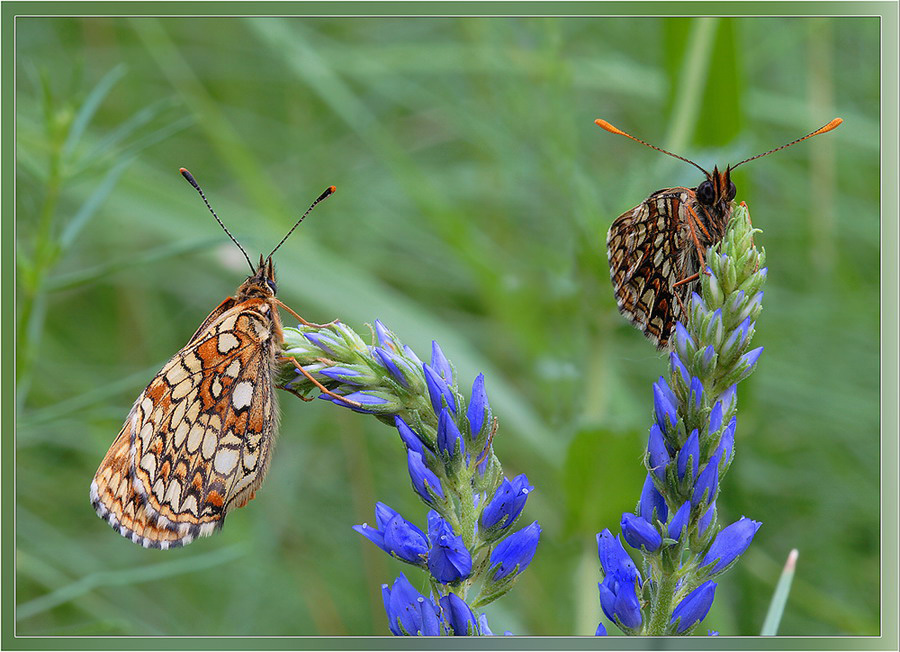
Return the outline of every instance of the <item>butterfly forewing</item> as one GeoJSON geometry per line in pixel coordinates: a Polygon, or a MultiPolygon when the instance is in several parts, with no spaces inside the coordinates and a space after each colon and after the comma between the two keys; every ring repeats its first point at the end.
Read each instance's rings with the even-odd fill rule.
{"type": "Polygon", "coordinates": [[[189,543],[198,536],[211,534],[221,525],[229,509],[246,505],[264,478],[276,430],[277,413],[271,370],[282,339],[281,324],[274,305],[274,293],[258,281],[272,271],[270,262],[240,288],[236,297],[224,301],[204,322],[188,343],[164,366],[138,398],[120,434],[99,467],[90,491],[96,511],[124,536],[144,546],[168,548],[189,543]]]}
{"type": "Polygon", "coordinates": [[[608,232],[607,246],[611,278],[618,307],[621,313],[650,340],[660,348],[666,348],[675,322],[681,318],[683,309],[697,281],[676,286],[676,282],[697,272],[698,262],[694,248],[690,244],[686,213],[690,204],[695,202],[693,189],[672,188],[656,191],[644,202],[615,219],[608,232]]]}

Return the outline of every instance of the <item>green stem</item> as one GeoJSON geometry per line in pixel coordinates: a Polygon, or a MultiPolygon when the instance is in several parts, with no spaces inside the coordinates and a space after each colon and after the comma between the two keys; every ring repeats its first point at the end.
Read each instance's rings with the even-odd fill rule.
{"type": "Polygon", "coordinates": [[[651,608],[650,620],[645,627],[643,635],[652,636],[664,636],[667,632],[673,608],[673,603],[678,578],[676,572],[662,572],[657,579],[657,588],[651,608]]]}
{"type": "Polygon", "coordinates": [[[48,176],[45,195],[38,221],[38,227],[35,237],[33,254],[30,272],[24,275],[22,306],[17,327],[18,338],[16,356],[16,378],[19,389],[17,401],[20,406],[24,403],[30,373],[43,324],[45,311],[35,309],[44,291],[45,280],[56,259],[58,249],[53,239],[53,224],[61,188],[62,179],[60,154],[62,139],[57,138],[50,156],[48,176]]]}

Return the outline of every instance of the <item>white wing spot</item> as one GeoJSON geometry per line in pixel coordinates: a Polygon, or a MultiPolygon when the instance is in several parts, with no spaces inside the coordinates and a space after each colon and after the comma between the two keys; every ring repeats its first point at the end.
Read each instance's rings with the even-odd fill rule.
{"type": "Polygon", "coordinates": [[[237,357],[229,365],[224,372],[226,376],[234,378],[239,374],[241,367],[240,361],[237,357]]]}
{"type": "Polygon", "coordinates": [[[201,452],[204,458],[208,459],[212,457],[215,451],[217,443],[217,439],[216,432],[211,428],[207,429],[203,440],[201,452]]]}
{"type": "Polygon", "coordinates": [[[218,337],[217,346],[219,352],[223,354],[227,353],[235,348],[239,347],[239,340],[231,333],[224,333],[218,337]]]}
{"type": "Polygon", "coordinates": [[[214,466],[216,471],[224,475],[230,474],[236,465],[238,458],[238,453],[235,449],[221,448],[215,456],[214,466]]]}
{"type": "Polygon", "coordinates": [[[253,387],[251,383],[247,381],[243,381],[235,385],[232,396],[232,401],[234,408],[238,410],[243,409],[250,405],[253,393],[253,387]]]}

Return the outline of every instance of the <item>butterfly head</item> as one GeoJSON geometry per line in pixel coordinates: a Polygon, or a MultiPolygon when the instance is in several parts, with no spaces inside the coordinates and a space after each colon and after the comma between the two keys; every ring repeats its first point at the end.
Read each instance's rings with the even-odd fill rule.
{"type": "Polygon", "coordinates": [[[707,179],[700,184],[695,190],[696,197],[699,203],[708,207],[716,207],[730,202],[736,197],[736,188],[734,184],[730,179],[730,175],[731,167],[727,167],[724,171],[720,172],[716,166],[711,174],[707,172],[707,179]]]}
{"type": "Polygon", "coordinates": [[[277,292],[277,286],[275,278],[274,267],[271,256],[267,258],[260,255],[259,263],[254,273],[248,277],[239,290],[239,294],[243,297],[247,298],[254,297],[266,299],[273,298],[277,292]]]}

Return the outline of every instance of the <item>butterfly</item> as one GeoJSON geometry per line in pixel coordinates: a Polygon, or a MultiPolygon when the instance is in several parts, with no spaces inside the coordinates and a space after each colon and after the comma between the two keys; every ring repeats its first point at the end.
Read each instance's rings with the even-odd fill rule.
{"type": "MultiPolygon", "coordinates": [[[[206,317],[186,345],[171,358],[137,398],[123,426],[100,465],[91,483],[90,496],[95,512],[124,537],[141,546],[166,549],[182,546],[220,529],[228,512],[248,504],[262,483],[270,461],[279,420],[272,376],[283,344],[282,323],[277,309],[280,305],[307,326],[326,327],[308,322],[276,298],[277,288],[272,256],[315,206],[335,192],[332,185],[317,198],[266,258],[261,255],[256,267],[213,210],[193,176],[183,167],[180,174],[195,188],[223,230],[243,253],[253,273],[239,286],[234,296],[226,298],[206,317]]],[[[296,367],[329,396],[341,398],[330,392],[295,363],[296,367]]]]}
{"type": "Polygon", "coordinates": [[[736,188],[729,174],[740,165],[786,148],[812,137],[833,130],[843,122],[839,117],[805,136],[782,146],[746,159],[721,171],[715,166],[712,174],[688,159],[645,142],[598,118],[594,123],[612,133],[621,135],[668,155],[691,164],[705,174],[705,179],[695,188],[680,187],[666,188],[652,193],[647,199],[614,220],[608,230],[607,249],[611,279],[619,311],[660,350],[666,350],[676,322],[687,319],[686,303],[699,284],[700,273],[705,267],[703,255],[707,248],[721,241],[732,215],[736,188]]]}

